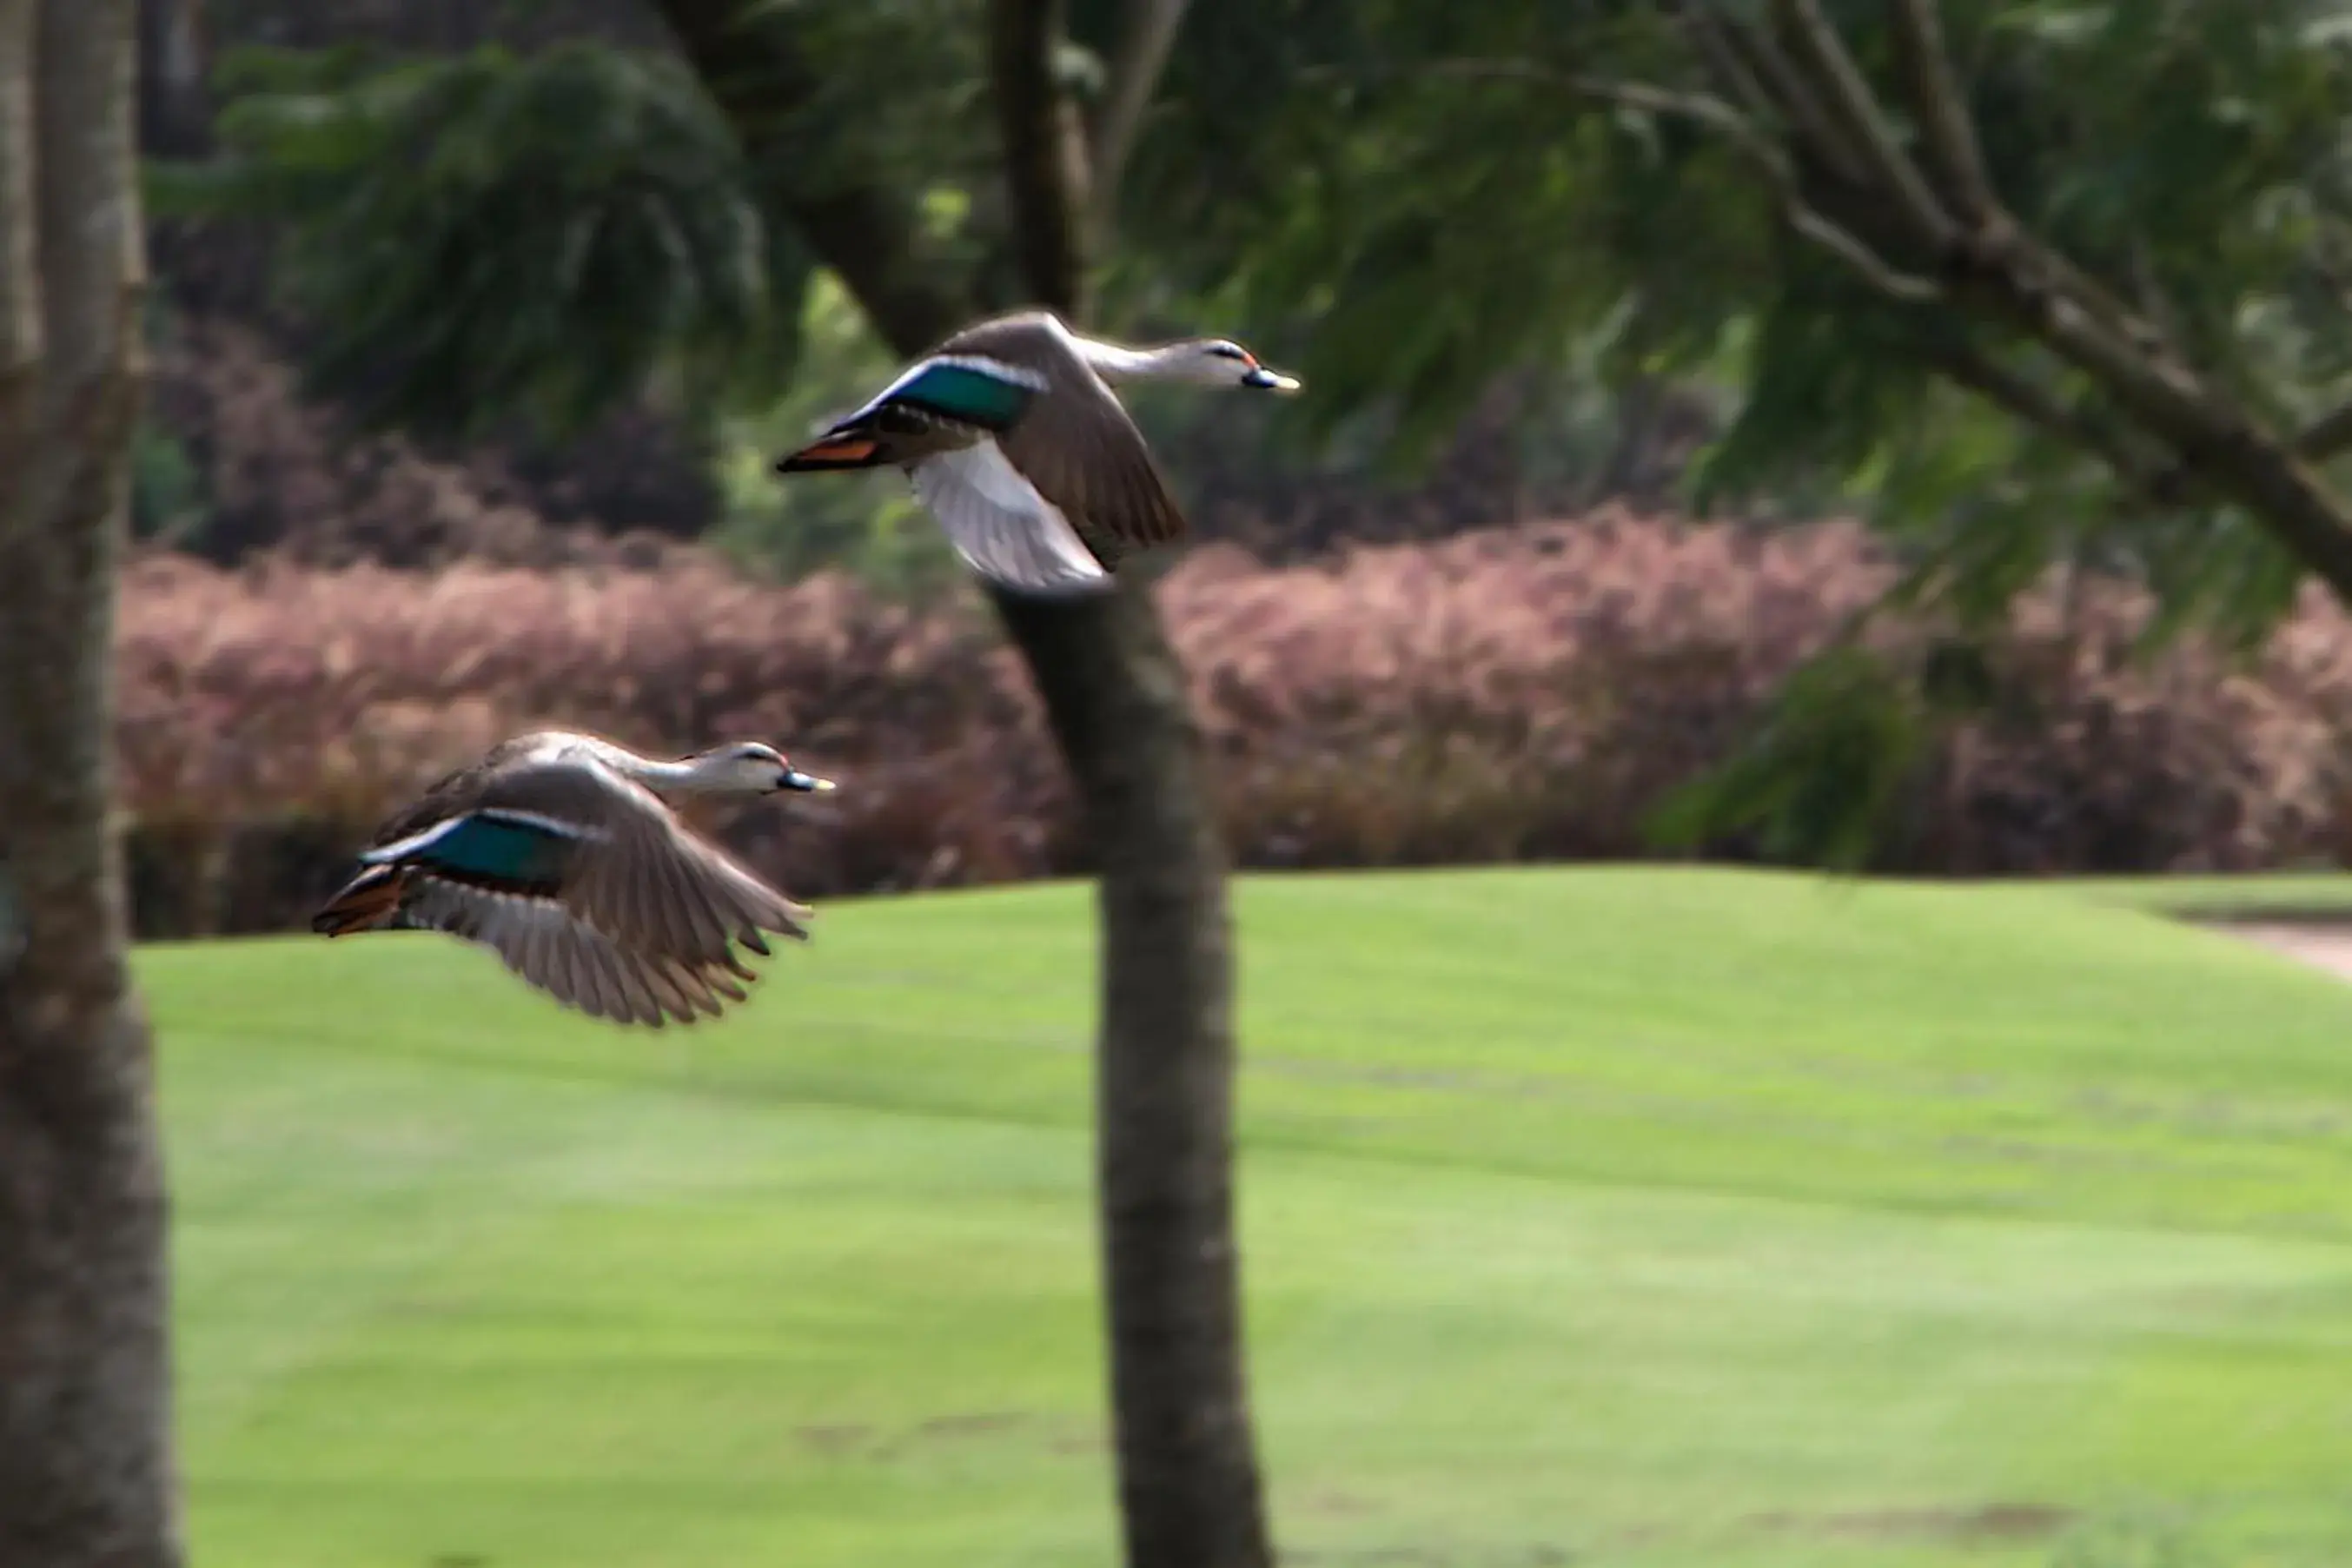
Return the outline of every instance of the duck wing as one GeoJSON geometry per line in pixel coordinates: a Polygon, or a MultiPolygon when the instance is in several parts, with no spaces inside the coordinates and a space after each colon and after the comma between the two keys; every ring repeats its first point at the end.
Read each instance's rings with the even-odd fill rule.
{"type": "Polygon", "coordinates": [[[489,947],[520,977],[566,1005],[598,1018],[659,1028],[671,1019],[682,1023],[720,1015],[729,1003],[745,1001],[754,972],[739,964],[727,970],[698,967],[630,951],[552,900],[516,896],[425,877],[404,908],[415,922],[489,947]]]}
{"type": "Polygon", "coordinates": [[[940,523],[964,563],[982,576],[1019,591],[1053,596],[1107,586],[1108,573],[1066,517],[1009,463],[997,439],[1024,421],[1049,386],[1045,374],[991,357],[941,352],[919,361],[858,409],[827,423],[814,442],[775,462],[779,474],[899,467],[908,473],[919,503],[940,523]]]}
{"type": "Polygon", "coordinates": [[[934,454],[909,467],[909,478],[919,503],[937,519],[964,563],[982,576],[1020,591],[1043,595],[1079,593],[1108,588],[1110,576],[1104,563],[1073,527],[1068,517],[1011,463],[996,439],[985,439],[971,445],[934,454]]]}
{"type": "Polygon", "coordinates": [[[945,354],[1000,361],[1043,375],[1047,388],[1031,402],[1018,422],[993,438],[1011,466],[1113,567],[1124,549],[1155,546],[1182,538],[1185,520],[1143,435],[1112,390],[1083,358],[1068,333],[1047,315],[1026,313],[976,324],[941,345],[945,354]]]}
{"type": "Polygon", "coordinates": [[[731,967],[735,943],[765,955],[764,931],[804,939],[811,910],[783,895],[682,825],[654,794],[585,755],[536,757],[475,779],[466,809],[411,835],[372,849],[361,858],[369,864],[404,864],[428,877],[495,894],[551,901],[616,945],[633,953],[701,969],[731,967]]]}

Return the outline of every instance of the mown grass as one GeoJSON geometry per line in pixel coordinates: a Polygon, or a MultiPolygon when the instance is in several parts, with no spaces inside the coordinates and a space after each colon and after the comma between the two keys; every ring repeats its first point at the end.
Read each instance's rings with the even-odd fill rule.
{"type": "MultiPolygon", "coordinates": [[[[1244,1209],[1255,1395],[1281,1541],[1300,1563],[1766,1568],[1810,1564],[2319,1565],[2352,1556],[2352,987],[2091,890],[1830,883],[1798,876],[1656,869],[1258,878],[1242,889],[1244,1209]]],[[[458,945],[422,936],[158,947],[142,960],[162,1034],[179,1241],[183,1420],[198,1568],[1097,1565],[1114,1561],[1090,1218],[1087,1071],[1093,937],[1085,891],[1063,886],[835,905],[736,1022],[627,1035],[563,1015],[458,945]]]]}

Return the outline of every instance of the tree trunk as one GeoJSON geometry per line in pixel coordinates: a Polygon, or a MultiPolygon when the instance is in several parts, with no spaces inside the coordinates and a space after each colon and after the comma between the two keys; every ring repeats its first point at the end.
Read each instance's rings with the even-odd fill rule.
{"type": "Polygon", "coordinates": [[[165,1215],[147,1022],[126,972],[118,845],[110,821],[108,755],[113,581],[139,379],[140,226],[134,181],[132,0],[0,0],[0,1563],[56,1568],[166,1568],[181,1560],[168,1386],[165,1215]]]}
{"type": "MultiPolygon", "coordinates": [[[[996,611],[1027,662],[1081,800],[1097,857],[1102,991],[1097,1089],[1098,1189],[1122,1517],[1129,1568],[1259,1568],[1272,1560],[1247,1404],[1231,1175],[1234,1050],[1226,858],[1185,679],[1144,577],[1130,574],[1104,600],[1045,601],[994,591],[996,611]]],[[[1089,170],[1053,64],[1064,34],[1064,0],[992,0],[990,52],[1017,256],[1031,297],[1076,323],[1086,315],[1089,170]]]]}
{"type": "Polygon", "coordinates": [[[1098,1186],[1122,1521],[1129,1568],[1257,1568],[1271,1561],[1246,1396],[1232,1186],[1232,966],[1223,849],[1184,679],[1146,584],[1129,580],[1117,594],[1088,601],[1050,602],[996,594],[997,612],[1028,664],[1080,796],[1097,855],[1101,971],[1097,1098],[1098,1186]]]}
{"type": "Polygon", "coordinates": [[[139,37],[138,144],[144,154],[169,159],[196,159],[211,152],[211,108],[206,79],[206,54],[202,0],[138,0],[139,37]]]}

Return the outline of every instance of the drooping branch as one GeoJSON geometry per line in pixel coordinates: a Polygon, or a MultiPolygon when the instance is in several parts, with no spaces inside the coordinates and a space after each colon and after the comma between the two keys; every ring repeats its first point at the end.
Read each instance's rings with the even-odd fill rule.
{"type": "MultiPolygon", "coordinates": [[[[2352,449],[2352,402],[2332,409],[2309,422],[2294,435],[2290,447],[2294,455],[2309,464],[2324,464],[2352,449]]],[[[2158,483],[2175,491],[2187,484],[2189,477],[2184,465],[2176,465],[2158,476],[2158,483]]]]}
{"type": "MultiPolygon", "coordinates": [[[[2316,455],[2352,445],[2352,408],[2291,439],[2266,429],[2239,401],[2200,373],[2164,329],[2014,221],[1994,195],[1931,0],[1891,0],[1897,50],[1914,97],[1913,109],[1952,207],[1948,210],[1905,151],[1861,71],[1814,0],[1773,0],[1771,15],[1798,84],[1790,86],[1759,40],[1700,0],[1687,0],[1682,14],[1694,54],[1720,89],[1737,99],[1771,99],[1783,131],[1770,158],[1757,156],[1755,141],[1772,141],[1774,126],[1749,116],[1718,126],[1773,183],[1801,233],[1821,206],[1792,200],[1791,192],[1818,194],[1834,214],[1885,213],[1900,243],[1891,265],[1868,243],[1825,245],[1882,294],[1892,274],[1906,297],[1922,304],[1937,299],[2031,340],[2087,376],[2105,402],[2168,453],[2169,463],[2155,466],[2133,460],[2058,405],[2033,407],[2029,382],[2012,385],[1976,366],[1943,367],[1953,379],[2113,462],[2123,483],[2161,497],[2193,483],[2245,507],[2341,596],[2352,601],[2352,511],[2313,466],[2316,455]],[[1862,184],[1802,185],[1794,176],[1800,152],[1832,172],[1848,161],[1866,172],[1862,184]],[[1839,146],[1817,142],[1822,120],[1832,122],[1839,146]]],[[[1831,224],[1831,236],[1812,228],[1809,237],[1854,236],[1854,225],[1831,224]]]]}
{"type": "Polygon", "coordinates": [[[1934,172],[1945,200],[1963,221],[1979,226],[1993,220],[1998,209],[1965,98],[1944,41],[1939,11],[1934,0],[1892,0],[1894,39],[1934,172]]]}
{"type": "Polygon", "coordinates": [[[1813,0],[1776,0],[1772,10],[1784,41],[1810,79],[1817,99],[1919,242],[1933,253],[1948,243],[1955,226],[1900,144],[1892,127],[1853,61],[1813,0]]]}
{"type": "Polygon", "coordinates": [[[2352,402],[2347,402],[2318,417],[2304,428],[2295,440],[2295,449],[2305,459],[2315,462],[2326,461],[2352,448],[2352,402]]]}
{"type": "Polygon", "coordinates": [[[1124,27],[1111,62],[1107,86],[1090,131],[1091,210],[1089,219],[1098,235],[1108,234],[1126,163],[1188,7],[1189,0],[1129,0],[1124,27]]]}
{"type": "Polygon", "coordinates": [[[1759,124],[1785,123],[1796,146],[1834,177],[1853,186],[1864,183],[1867,175],[1847,146],[1832,130],[1798,73],[1769,36],[1734,18],[1717,16],[1707,0],[1675,0],[1672,6],[1705,65],[1721,89],[1745,104],[1759,124]]]}
{"type": "Polygon", "coordinates": [[[1055,56],[1064,33],[1064,0],[992,0],[989,17],[992,71],[1012,206],[1013,242],[1024,282],[1036,300],[1071,317],[1083,313],[1086,279],[1086,168],[1075,116],[1055,72],[1055,56]]]}
{"type": "Polygon", "coordinates": [[[1860,277],[1891,299],[1914,304],[1936,298],[1940,289],[1933,280],[1905,272],[1874,251],[1868,242],[1806,200],[1790,157],[1762,125],[1719,97],[1559,70],[1533,61],[1454,57],[1423,62],[1412,68],[1413,74],[1517,82],[1644,114],[1685,120],[1721,133],[1731,147],[1774,189],[1781,216],[1792,232],[1834,255],[1860,277]]]}
{"type": "MultiPolygon", "coordinates": [[[[1869,170],[1872,195],[1900,217],[1931,258],[1934,273],[1990,273],[2032,313],[2087,318],[2110,345],[2121,343],[2124,358],[2140,357],[2143,350],[2166,350],[2163,334],[2098,281],[2023,231],[2000,209],[1987,182],[1975,194],[1985,205],[1962,225],[1946,212],[1904,150],[1871,89],[1815,0],[1773,0],[1774,15],[1805,79],[1803,89],[1820,100],[1869,170]]],[[[1966,162],[1974,157],[1975,139],[1965,128],[1965,112],[1930,15],[1913,43],[1936,49],[1924,68],[1949,88],[1937,104],[1916,105],[1922,118],[1959,116],[1964,146],[1954,151],[1966,162]]],[[[1931,5],[1933,0],[1897,0],[1905,5],[1931,5]]]]}
{"type": "Polygon", "coordinates": [[[2015,419],[2074,445],[2105,464],[2125,486],[2165,505],[2177,501],[2186,477],[2162,469],[2134,445],[2126,433],[2079,404],[2067,402],[2056,391],[2003,363],[1974,345],[1937,335],[1915,338],[1912,350],[1947,380],[1971,392],[2015,419]]]}

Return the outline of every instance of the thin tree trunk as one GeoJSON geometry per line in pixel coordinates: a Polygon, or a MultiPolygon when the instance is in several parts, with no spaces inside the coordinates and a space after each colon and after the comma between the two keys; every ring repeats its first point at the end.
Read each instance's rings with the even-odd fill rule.
{"type": "Polygon", "coordinates": [[[1128,581],[1116,595],[1072,604],[995,595],[999,615],[1028,663],[1085,810],[1098,863],[1101,983],[1097,1085],[1098,1185],[1121,1511],[1129,1568],[1259,1568],[1271,1560],[1248,1410],[1232,1183],[1232,962],[1223,848],[1183,675],[1145,583],[1128,581]]]}
{"type": "Polygon", "coordinates": [[[139,0],[139,126],[141,149],[146,154],[173,159],[194,159],[211,152],[211,110],[206,78],[206,52],[202,0],[139,0]]]}
{"type": "Polygon", "coordinates": [[[165,1214],[147,1022],[126,973],[119,852],[109,813],[108,747],[113,576],[139,380],[140,228],[133,174],[134,19],[131,0],[0,0],[0,1563],[56,1568],[168,1568],[181,1560],[168,1386],[165,1214]]]}
{"type": "MultiPolygon", "coordinates": [[[[1231,1124],[1234,1057],[1226,857],[1185,678],[1145,579],[1131,574],[1103,600],[1045,601],[994,591],[999,616],[1027,661],[1082,801],[1097,857],[1102,994],[1097,1088],[1098,1187],[1122,1520],[1129,1568],[1261,1568],[1272,1560],[1246,1396],[1238,1253],[1234,1232],[1231,1124]]],[[[992,0],[990,51],[1017,249],[1031,298],[1077,322],[1087,312],[1087,168],[1051,64],[1064,30],[1064,0],[992,0]]]]}

